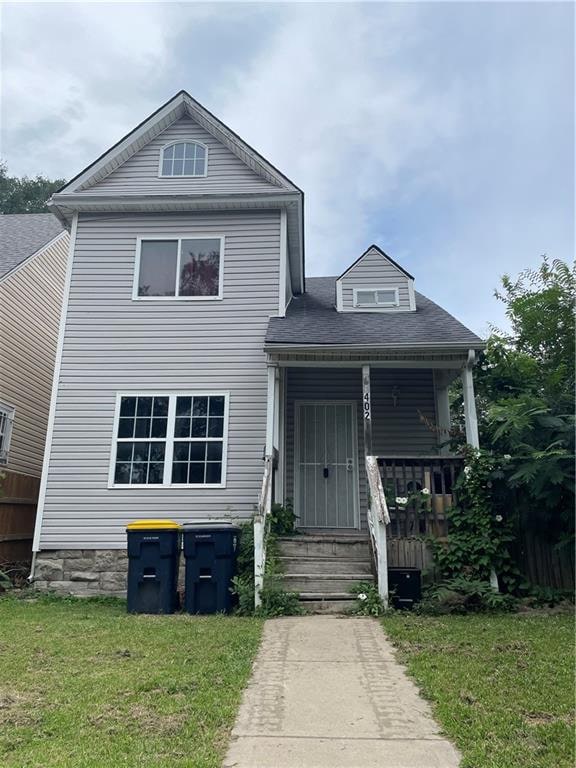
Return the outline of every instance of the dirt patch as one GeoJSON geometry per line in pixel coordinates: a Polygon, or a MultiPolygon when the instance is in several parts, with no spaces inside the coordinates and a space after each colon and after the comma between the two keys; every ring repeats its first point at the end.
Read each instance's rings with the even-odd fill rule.
{"type": "Polygon", "coordinates": [[[41,719],[41,715],[37,708],[38,704],[38,697],[31,693],[23,693],[19,691],[0,689],[0,720],[3,725],[9,725],[15,727],[23,727],[39,723],[41,719]]]}
{"type": "Polygon", "coordinates": [[[184,712],[168,713],[159,713],[153,709],[142,704],[133,704],[127,709],[110,706],[97,715],[93,715],[88,719],[91,725],[108,733],[116,733],[127,728],[137,730],[142,733],[153,733],[157,735],[171,735],[177,733],[183,726],[188,718],[184,712]]]}
{"type": "Polygon", "coordinates": [[[551,723],[560,722],[573,727],[575,719],[574,715],[568,714],[562,716],[544,712],[530,712],[524,714],[524,721],[529,725],[533,726],[546,725],[551,723]]]}

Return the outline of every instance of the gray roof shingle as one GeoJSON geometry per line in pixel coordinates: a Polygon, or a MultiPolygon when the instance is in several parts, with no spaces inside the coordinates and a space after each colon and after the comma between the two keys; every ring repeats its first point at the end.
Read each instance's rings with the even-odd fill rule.
{"type": "Polygon", "coordinates": [[[60,233],[64,228],[58,219],[51,213],[40,214],[6,214],[0,215],[0,277],[4,276],[60,233]]]}
{"type": "Polygon", "coordinates": [[[478,348],[483,346],[482,340],[442,308],[421,294],[416,292],[416,312],[383,313],[337,312],[335,308],[336,277],[306,278],[306,293],[292,299],[285,318],[271,318],[267,328],[266,344],[277,344],[289,346],[322,345],[389,347],[416,346],[451,346],[457,344],[478,348]]]}

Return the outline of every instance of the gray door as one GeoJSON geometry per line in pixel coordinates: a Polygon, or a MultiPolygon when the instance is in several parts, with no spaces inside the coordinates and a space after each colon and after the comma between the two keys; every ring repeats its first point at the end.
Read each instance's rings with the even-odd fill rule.
{"type": "Polygon", "coordinates": [[[345,528],[357,528],[357,501],[358,497],[356,419],[356,407],[354,403],[327,402],[297,403],[295,418],[295,512],[299,516],[298,525],[302,527],[345,528]]]}

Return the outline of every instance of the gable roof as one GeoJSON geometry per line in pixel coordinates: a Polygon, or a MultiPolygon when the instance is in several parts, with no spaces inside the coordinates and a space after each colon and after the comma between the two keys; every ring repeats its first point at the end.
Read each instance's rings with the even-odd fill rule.
{"type": "Polygon", "coordinates": [[[186,115],[190,117],[216,138],[257,174],[279,189],[302,194],[301,190],[281,172],[214,115],[185,91],[181,90],[92,163],[57,191],[56,195],[76,193],[93,185],[107,176],[175,121],[186,115]]]}
{"type": "Polygon", "coordinates": [[[414,280],[414,277],[376,245],[374,244],[368,247],[364,253],[359,257],[336,279],[340,280],[358,264],[363,259],[369,254],[374,252],[385,259],[405,275],[408,279],[414,280]]]}
{"type": "Polygon", "coordinates": [[[445,310],[421,294],[417,293],[417,308],[414,312],[386,313],[340,313],[335,308],[336,277],[308,277],[306,293],[292,299],[284,318],[273,317],[269,321],[265,345],[292,347],[332,345],[342,347],[444,347],[483,348],[484,344],[481,339],[445,310]]]}
{"type": "Polygon", "coordinates": [[[0,215],[0,278],[6,275],[64,231],[64,227],[58,219],[51,213],[44,214],[6,214],[0,215]]]}

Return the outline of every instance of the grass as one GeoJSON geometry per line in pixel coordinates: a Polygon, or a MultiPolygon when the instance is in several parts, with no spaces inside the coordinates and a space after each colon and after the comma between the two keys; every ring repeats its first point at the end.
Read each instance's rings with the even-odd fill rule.
{"type": "Polygon", "coordinates": [[[0,598],[0,765],[4,768],[115,768],[122,766],[145,768],[212,768],[220,765],[240,700],[260,638],[262,622],[255,619],[227,617],[157,616],[127,616],[123,600],[26,599],[0,598]]]}
{"type": "Polygon", "coordinates": [[[433,705],[435,717],[463,754],[462,768],[571,768],[574,764],[574,620],[568,615],[526,615],[420,617],[396,614],[383,618],[383,625],[393,643],[399,648],[401,659],[433,705]]]}

